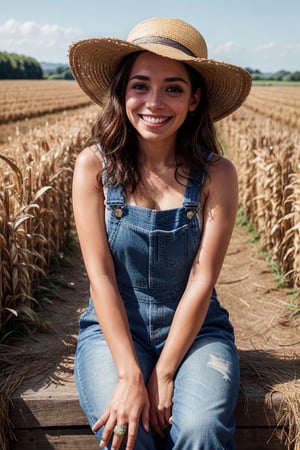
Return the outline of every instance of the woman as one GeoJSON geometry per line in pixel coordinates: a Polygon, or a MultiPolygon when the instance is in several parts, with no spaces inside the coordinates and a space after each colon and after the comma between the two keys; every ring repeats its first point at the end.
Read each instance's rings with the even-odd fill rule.
{"type": "Polygon", "coordinates": [[[81,405],[103,449],[155,450],[155,436],[165,436],[165,449],[190,450],[233,449],[234,412],[239,390],[239,366],[233,331],[227,311],[220,306],[214,287],[219,275],[234,225],[237,206],[237,176],[233,164],[221,155],[213,123],[229,114],[243,102],[250,90],[251,77],[241,68],[207,59],[206,44],[201,34],[189,24],[177,19],[153,18],[138,24],[130,33],[127,41],[107,38],[82,40],[70,47],[70,63],[74,76],[81,87],[102,109],[88,145],[78,156],[74,172],[73,201],[76,225],[90,284],[91,297],[88,310],[82,315],[75,361],[75,374],[81,405]]]}

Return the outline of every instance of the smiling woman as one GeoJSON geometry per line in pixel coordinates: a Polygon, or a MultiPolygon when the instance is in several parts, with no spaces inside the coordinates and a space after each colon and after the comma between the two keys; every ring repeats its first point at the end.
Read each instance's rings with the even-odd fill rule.
{"type": "Polygon", "coordinates": [[[89,144],[78,156],[73,177],[73,209],[82,252],[89,279],[91,296],[88,309],[80,318],[80,331],[75,359],[75,376],[81,405],[103,449],[156,450],[156,436],[166,437],[166,449],[194,450],[233,449],[234,413],[239,391],[239,366],[233,331],[227,312],[219,303],[215,287],[233,229],[237,207],[237,178],[233,163],[222,157],[213,123],[238,108],[248,95],[251,84],[251,76],[241,68],[207,59],[206,41],[197,30],[183,20],[154,18],[138,24],[130,33],[127,41],[109,38],[89,39],[77,42],[70,47],[70,63],[74,76],[85,93],[103,108],[93,128],[89,144]]]}

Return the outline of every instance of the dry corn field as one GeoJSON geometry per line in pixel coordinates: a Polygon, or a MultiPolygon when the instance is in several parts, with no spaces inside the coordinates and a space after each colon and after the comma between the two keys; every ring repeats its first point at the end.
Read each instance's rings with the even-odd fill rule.
{"type": "Polygon", "coordinates": [[[286,286],[300,287],[300,113],[300,87],[257,87],[252,88],[251,94],[244,105],[235,113],[224,120],[218,125],[218,129],[227,148],[229,157],[233,160],[238,170],[239,178],[240,201],[247,217],[253,224],[261,237],[265,248],[271,256],[272,261],[279,271],[284,274],[286,286]]]}
{"type": "MultiPolygon", "coordinates": [[[[3,133],[0,150],[0,336],[4,337],[9,333],[15,320],[20,320],[29,326],[38,325],[38,316],[34,313],[36,301],[34,295],[53,260],[61,250],[72,227],[71,184],[74,161],[79,150],[83,146],[98,111],[94,105],[82,107],[90,102],[73,81],[47,81],[0,81],[0,129],[3,133]],[[51,124],[41,117],[38,125],[27,119],[56,111],[62,111],[51,124]],[[21,134],[15,121],[25,118],[21,134]]],[[[286,281],[289,286],[300,287],[300,212],[299,147],[300,143],[299,122],[300,88],[254,87],[245,105],[235,114],[218,124],[218,130],[226,144],[229,157],[233,159],[238,169],[240,182],[240,200],[247,216],[255,225],[272,257],[286,275],[286,281]]]]}
{"type": "Polygon", "coordinates": [[[38,316],[34,313],[36,302],[34,293],[64,245],[72,227],[71,186],[73,165],[78,152],[83,146],[97,113],[95,106],[81,107],[91,103],[74,82],[40,81],[25,82],[21,81],[0,81],[0,92],[10,92],[10,97],[1,96],[0,105],[2,113],[0,124],[0,129],[6,137],[5,127],[9,127],[10,134],[5,144],[0,136],[0,228],[0,335],[3,339],[15,324],[15,319],[30,326],[38,325],[38,316]],[[23,117],[29,118],[53,111],[63,111],[51,125],[42,119],[39,125],[32,126],[32,121],[27,120],[26,132],[19,133],[19,125],[14,127],[14,120],[18,120],[21,113],[18,108],[20,98],[23,117]],[[9,114],[13,121],[4,126],[1,122],[6,120],[9,114]]]}
{"type": "Polygon", "coordinates": [[[77,84],[73,81],[58,80],[54,81],[48,80],[1,80],[0,85],[0,124],[27,118],[36,117],[48,113],[52,113],[90,104],[91,102],[87,96],[78,88],[77,84]]]}

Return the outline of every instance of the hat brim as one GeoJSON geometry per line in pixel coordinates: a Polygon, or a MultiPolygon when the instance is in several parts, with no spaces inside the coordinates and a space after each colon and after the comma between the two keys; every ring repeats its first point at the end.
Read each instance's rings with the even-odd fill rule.
{"type": "Polygon", "coordinates": [[[244,101],[250,92],[252,81],[250,74],[240,67],[210,59],[188,56],[178,49],[167,46],[152,43],[140,45],[136,45],[126,41],[114,38],[97,38],[93,39],[85,39],[77,42],[70,46],[69,55],[70,67],[75,78],[82,89],[96,104],[102,105],[106,94],[119,64],[124,57],[131,53],[144,50],[188,64],[199,72],[204,80],[206,86],[210,110],[213,120],[217,121],[227,116],[237,109],[244,101]]]}

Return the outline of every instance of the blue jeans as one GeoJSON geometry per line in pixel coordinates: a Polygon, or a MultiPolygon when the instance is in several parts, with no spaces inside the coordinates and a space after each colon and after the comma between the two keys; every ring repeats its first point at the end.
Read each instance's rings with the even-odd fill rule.
{"type": "MultiPolygon", "coordinates": [[[[239,366],[237,352],[231,334],[230,326],[227,320],[227,313],[219,304],[217,298],[213,297],[205,323],[193,345],[180,366],[175,376],[172,415],[172,425],[166,434],[166,449],[183,450],[231,450],[235,448],[233,440],[234,424],[233,415],[239,392],[239,366]]],[[[118,376],[114,362],[96,318],[91,300],[89,308],[80,321],[81,326],[75,358],[75,377],[79,394],[80,403],[89,421],[91,427],[103,413],[110,401],[118,380],[118,376]]],[[[152,331],[155,337],[153,344],[149,348],[148,332],[145,328],[145,323],[139,315],[149,314],[147,302],[143,304],[143,311],[136,309],[136,303],[133,299],[125,301],[130,323],[135,325],[132,330],[136,351],[146,383],[158,358],[168,332],[167,326],[152,331]]],[[[140,425],[134,450],[156,450],[153,433],[147,433],[140,425]]],[[[152,320],[159,316],[159,322],[167,323],[171,319],[174,306],[171,301],[163,307],[159,304],[151,305],[152,320]]],[[[102,430],[96,433],[100,441],[102,430]]]]}

